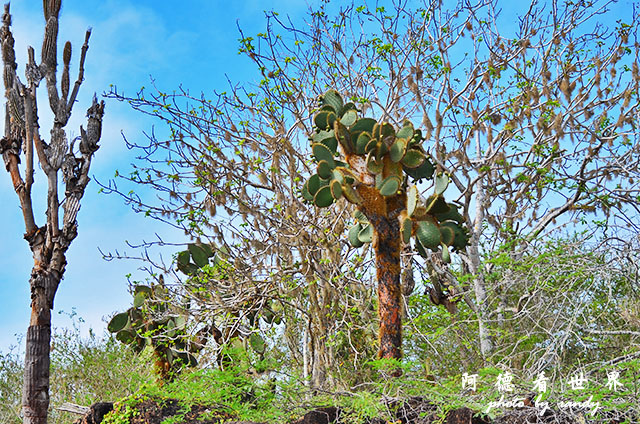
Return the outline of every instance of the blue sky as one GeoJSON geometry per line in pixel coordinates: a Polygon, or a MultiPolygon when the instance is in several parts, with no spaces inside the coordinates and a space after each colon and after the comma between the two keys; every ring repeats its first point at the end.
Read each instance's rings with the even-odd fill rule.
{"type": "MultiPolygon", "coordinates": [[[[148,86],[151,75],[162,89],[169,91],[181,84],[195,93],[226,89],[226,74],[234,81],[258,80],[252,63],[237,54],[238,22],[247,35],[264,30],[264,10],[275,10],[299,20],[306,12],[309,2],[297,0],[245,0],[237,2],[214,0],[194,0],[181,2],[150,0],[63,0],[59,43],[69,40],[73,43],[72,80],[86,29],[91,26],[92,32],[85,68],[85,78],[72,119],[67,128],[69,136],[77,135],[81,124],[86,125],[84,115],[94,92],[101,94],[113,83],[121,91],[132,94],[142,86],[148,86]]],[[[100,335],[105,329],[104,317],[127,307],[130,302],[125,275],[131,273],[142,279],[145,273],[135,271],[142,264],[132,261],[104,261],[98,249],[133,253],[126,245],[126,241],[134,243],[153,239],[156,232],[168,238],[180,236],[150,219],[134,214],[118,196],[98,194],[98,185],[92,180],[86,191],[79,216],[79,234],[69,251],[67,269],[55,301],[53,325],[59,329],[74,325],[68,315],[74,311],[86,322],[79,325],[85,335],[90,326],[100,335]]],[[[33,261],[26,242],[23,238],[24,227],[18,201],[7,172],[0,172],[0,222],[4,223],[0,246],[0,352],[7,353],[26,331],[30,314],[28,281],[33,261]]],[[[154,123],[122,104],[107,100],[101,145],[92,164],[91,177],[106,183],[116,170],[126,171],[135,156],[124,146],[121,131],[131,140],[141,139],[154,123]]],[[[23,75],[27,46],[34,46],[38,58],[44,21],[39,0],[14,0],[11,5],[19,75],[23,75]]],[[[46,192],[45,179],[37,173],[34,188],[34,204],[39,226],[44,223],[44,208],[39,201],[46,192]]],[[[46,140],[51,124],[47,101],[39,101],[41,134],[46,140]]]]}

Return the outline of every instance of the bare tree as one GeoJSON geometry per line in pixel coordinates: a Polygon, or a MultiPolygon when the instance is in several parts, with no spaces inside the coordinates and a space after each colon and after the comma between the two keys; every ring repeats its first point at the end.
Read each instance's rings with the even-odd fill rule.
{"type": "MultiPolygon", "coordinates": [[[[275,13],[267,14],[266,30],[254,37],[242,34],[240,50],[254,61],[263,78],[256,85],[235,84],[212,100],[183,91],[142,93],[131,97],[114,91],[110,95],[164,121],[171,130],[167,139],[151,138],[129,180],[153,187],[166,196],[158,204],[120,190],[139,210],[182,228],[195,238],[210,238],[225,246],[240,278],[224,284],[241,306],[241,287],[261,287],[260,294],[295,306],[296,314],[289,315],[292,330],[289,345],[294,361],[310,352],[324,358],[325,367],[335,361],[328,338],[350,332],[355,321],[370,320],[369,305],[360,305],[358,320],[349,314],[351,304],[370,299],[372,276],[353,265],[372,260],[370,250],[361,255],[350,249],[342,235],[352,209],[341,199],[326,214],[315,214],[301,198],[302,183],[312,172],[307,160],[318,96],[332,86],[360,111],[400,128],[405,119],[422,123],[425,148],[439,170],[452,176],[449,190],[470,233],[470,243],[460,254],[461,260],[449,265],[428,251],[426,261],[405,254],[405,298],[412,293],[415,269],[428,277],[430,299],[438,306],[462,301],[473,314],[478,333],[468,361],[489,361],[496,351],[491,334],[502,325],[498,308],[511,308],[512,296],[499,303],[499,287],[491,284],[487,254],[508,245],[510,258],[517,261],[535,239],[548,236],[554,229],[583,229],[592,217],[609,225],[628,224],[630,233],[637,233],[640,146],[638,142],[639,80],[638,13],[634,10],[614,27],[603,26],[612,2],[534,2],[514,21],[505,22],[496,0],[444,4],[427,1],[413,10],[403,1],[391,8],[349,5],[334,12],[325,4],[311,11],[305,26],[297,25],[275,13]]],[[[345,342],[356,359],[364,352],[354,337],[345,342]]],[[[428,192],[432,187],[422,184],[419,191],[428,192]]]]}
{"type": "Polygon", "coordinates": [[[49,403],[49,360],[51,332],[51,313],[55,296],[66,267],[66,252],[77,233],[77,215],[82,197],[89,180],[88,173],[93,155],[98,148],[105,102],[98,102],[96,96],[87,112],[87,128],[80,127],[81,136],[69,142],[65,131],[84,76],[84,64],[90,33],[88,29],[80,55],[78,76],[72,88],[70,82],[71,42],[66,42],[63,51],[63,68],[59,87],[57,81],[57,41],[61,0],[43,0],[45,27],[40,63],[36,64],[34,48],[29,48],[24,83],[18,78],[9,8],[9,4],[5,5],[1,35],[6,103],[4,136],[0,142],[0,150],[19,200],[24,219],[26,239],[33,254],[34,264],[30,279],[31,301],[31,319],[27,332],[23,400],[24,423],[46,423],[49,403]],[[40,135],[36,92],[41,80],[45,80],[49,105],[55,117],[48,144],[40,135]],[[34,163],[39,163],[47,183],[45,224],[39,226],[34,215],[32,192],[36,170],[34,163]],[[60,188],[59,177],[64,185],[64,197],[60,201],[59,192],[60,188]]]}

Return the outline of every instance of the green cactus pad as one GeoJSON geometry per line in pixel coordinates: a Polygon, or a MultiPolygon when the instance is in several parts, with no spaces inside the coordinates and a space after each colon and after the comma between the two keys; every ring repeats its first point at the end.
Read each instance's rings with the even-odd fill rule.
{"type": "Polygon", "coordinates": [[[458,223],[463,223],[464,219],[458,211],[457,207],[451,204],[447,204],[450,208],[445,212],[435,215],[439,222],[449,221],[454,221],[458,223]]]}
{"type": "Polygon", "coordinates": [[[321,100],[324,105],[327,105],[332,107],[336,114],[340,114],[344,105],[343,100],[339,93],[335,90],[329,90],[322,96],[321,100]]]}
{"type": "Polygon", "coordinates": [[[333,129],[333,125],[336,119],[336,114],[333,112],[324,110],[316,114],[314,118],[314,123],[317,128],[325,131],[333,129]]]}
{"type": "Polygon", "coordinates": [[[402,138],[398,138],[392,145],[389,150],[390,158],[394,163],[400,162],[404,155],[406,151],[407,145],[407,139],[402,138]]]}
{"type": "Polygon", "coordinates": [[[442,261],[445,263],[450,263],[451,261],[451,259],[449,251],[447,245],[443,244],[441,244],[442,250],[442,261]]]}
{"type": "Polygon", "coordinates": [[[117,331],[116,338],[117,340],[125,344],[129,344],[136,340],[136,334],[134,331],[125,329],[118,332],[117,331]]]}
{"type": "Polygon", "coordinates": [[[382,140],[378,141],[375,147],[375,149],[376,159],[380,161],[382,160],[382,157],[388,153],[389,149],[386,143],[382,140]]]}
{"type": "Polygon", "coordinates": [[[452,245],[455,237],[455,233],[453,229],[449,226],[441,225],[439,229],[440,231],[442,243],[443,243],[448,246],[452,245]]]}
{"type": "Polygon", "coordinates": [[[364,224],[368,224],[369,222],[368,218],[367,217],[364,213],[357,209],[356,209],[353,214],[353,216],[359,223],[364,224]]]}
{"type": "Polygon", "coordinates": [[[426,212],[432,215],[440,214],[449,211],[449,206],[444,199],[442,195],[433,194],[427,199],[426,204],[426,212]]]}
{"type": "Polygon", "coordinates": [[[417,168],[425,162],[426,158],[425,154],[421,151],[416,149],[408,149],[405,154],[401,161],[404,166],[408,168],[417,168]]]}
{"type": "Polygon", "coordinates": [[[416,237],[415,242],[415,246],[417,251],[421,257],[426,258],[428,257],[427,253],[425,249],[416,237]]]}
{"type": "Polygon", "coordinates": [[[394,176],[389,176],[383,180],[378,188],[379,191],[382,196],[391,196],[396,194],[400,186],[401,181],[398,177],[394,176]]]}
{"type": "Polygon", "coordinates": [[[441,242],[441,237],[440,232],[437,225],[433,222],[429,220],[419,221],[416,231],[416,236],[422,245],[426,248],[432,249],[437,249],[441,242]]]}
{"type": "Polygon", "coordinates": [[[382,161],[376,160],[376,156],[372,153],[368,154],[366,163],[367,165],[367,169],[370,173],[374,174],[378,174],[382,172],[384,168],[384,164],[382,161]]]}
{"type": "Polygon", "coordinates": [[[370,133],[366,132],[360,132],[357,138],[355,153],[359,155],[362,155],[366,153],[366,147],[371,140],[371,136],[370,133]]]}
{"type": "Polygon", "coordinates": [[[314,197],[317,192],[323,184],[320,178],[316,173],[309,178],[308,183],[308,190],[311,196],[314,197]]]}
{"type": "Polygon", "coordinates": [[[313,196],[309,191],[309,180],[307,180],[303,186],[301,192],[302,198],[308,201],[312,201],[313,200],[313,196]]]}
{"type": "Polygon", "coordinates": [[[350,243],[353,247],[357,248],[361,247],[364,243],[359,240],[358,235],[362,229],[362,226],[358,223],[355,224],[355,225],[351,227],[348,233],[348,239],[350,243]]]}
{"type": "Polygon", "coordinates": [[[198,267],[202,268],[209,263],[209,259],[213,254],[210,247],[206,245],[200,244],[189,244],[188,249],[190,253],[193,260],[198,267]]]}
{"type": "Polygon", "coordinates": [[[435,170],[435,168],[431,162],[427,157],[422,164],[416,168],[411,168],[404,166],[405,173],[409,176],[415,180],[419,180],[424,178],[428,179],[432,177],[435,170]]]}
{"type": "Polygon", "coordinates": [[[350,128],[351,133],[353,134],[361,132],[366,132],[371,134],[376,123],[376,120],[372,118],[361,118],[356,121],[350,128]]]}
{"type": "Polygon", "coordinates": [[[109,322],[107,328],[109,332],[114,333],[120,331],[126,327],[129,323],[129,315],[126,311],[115,315],[109,322]]]}
{"type": "Polygon", "coordinates": [[[342,193],[345,198],[350,202],[354,204],[359,205],[363,202],[363,200],[359,193],[349,184],[343,184],[342,189],[342,193]]]}
{"type": "Polygon", "coordinates": [[[142,292],[149,296],[152,294],[152,290],[151,287],[144,285],[136,285],[134,289],[134,295],[136,295],[142,292]]]}
{"type": "Polygon", "coordinates": [[[341,198],[343,193],[342,190],[342,186],[340,182],[336,180],[335,180],[331,182],[330,187],[331,192],[332,196],[335,200],[337,200],[341,198]]]}
{"type": "Polygon", "coordinates": [[[324,160],[328,162],[333,170],[336,166],[334,159],[333,154],[328,147],[321,143],[314,143],[312,146],[312,151],[314,156],[318,162],[324,160]]]}
{"type": "Polygon", "coordinates": [[[380,127],[380,137],[381,141],[386,141],[389,139],[395,139],[396,135],[395,129],[394,128],[392,124],[384,122],[380,127]]]}
{"type": "Polygon", "coordinates": [[[327,138],[321,141],[320,143],[325,145],[334,155],[337,151],[338,142],[335,137],[330,137],[332,138],[327,138]]]}
{"type": "Polygon", "coordinates": [[[461,228],[459,226],[457,231],[455,231],[455,235],[453,243],[453,247],[455,251],[459,251],[464,250],[466,246],[467,246],[469,241],[469,237],[466,231],[461,228]]]}
{"type": "Polygon", "coordinates": [[[396,133],[396,137],[398,138],[402,138],[408,140],[409,140],[413,137],[414,131],[413,125],[412,125],[410,121],[405,121],[404,126],[396,133]]]}
{"type": "Polygon", "coordinates": [[[405,244],[409,244],[410,242],[411,237],[412,233],[413,222],[409,217],[405,217],[405,218],[401,220],[401,232],[404,245],[405,244]]]}
{"type": "Polygon", "coordinates": [[[328,179],[332,178],[333,174],[333,169],[330,165],[326,160],[321,160],[318,162],[317,169],[317,173],[320,178],[324,179],[328,179]]]}
{"type": "Polygon", "coordinates": [[[377,138],[373,138],[366,144],[365,148],[365,152],[363,152],[367,154],[374,151],[375,151],[378,143],[378,139],[377,138]]]}
{"type": "Polygon", "coordinates": [[[356,121],[357,119],[357,113],[355,110],[351,109],[352,110],[347,110],[342,116],[340,119],[341,123],[348,127],[352,126],[356,121]]]}
{"type": "Polygon", "coordinates": [[[144,304],[145,300],[148,296],[148,295],[142,292],[139,293],[134,295],[133,304],[134,308],[138,308],[140,307],[144,304]]]}
{"type": "Polygon", "coordinates": [[[332,195],[330,187],[327,185],[320,188],[317,192],[314,197],[314,204],[318,207],[328,207],[333,203],[334,199],[332,195]]]}
{"type": "Polygon", "coordinates": [[[409,217],[412,217],[415,211],[419,201],[419,193],[416,185],[411,185],[407,191],[407,213],[409,217]]]}
{"type": "Polygon", "coordinates": [[[344,150],[345,154],[352,154],[355,150],[355,146],[351,134],[345,125],[339,121],[334,122],[334,131],[339,142],[344,150]]]}
{"type": "Polygon", "coordinates": [[[439,195],[443,194],[446,189],[447,188],[449,183],[449,176],[443,173],[442,174],[438,174],[435,178],[435,182],[434,193],[438,195],[439,195]]]}
{"type": "Polygon", "coordinates": [[[358,240],[362,242],[363,243],[369,243],[372,241],[373,237],[373,228],[370,223],[369,225],[368,223],[358,234],[358,240]]]}

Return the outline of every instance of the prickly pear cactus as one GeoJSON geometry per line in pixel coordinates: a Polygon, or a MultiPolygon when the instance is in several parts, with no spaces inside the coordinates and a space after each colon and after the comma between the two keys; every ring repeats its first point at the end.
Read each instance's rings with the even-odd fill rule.
{"type": "Polygon", "coordinates": [[[391,124],[360,116],[353,103],[345,103],[337,91],[329,90],[320,99],[320,107],[314,118],[316,133],[310,138],[313,157],[317,164],[317,171],[304,183],[302,197],[320,208],[327,207],[342,198],[356,205],[355,223],[348,232],[348,240],[356,248],[370,242],[374,248],[378,289],[380,325],[379,341],[380,345],[379,358],[401,359],[402,324],[400,276],[401,272],[400,253],[403,245],[413,244],[420,255],[427,257],[427,249],[437,252],[441,249],[443,262],[451,262],[450,250],[463,250],[469,241],[462,218],[455,205],[446,202],[443,195],[449,183],[447,174],[438,174],[432,161],[424,148],[422,133],[406,120],[400,129],[391,124]],[[418,191],[415,182],[433,179],[433,193],[425,199],[418,191]]]}
{"type": "Polygon", "coordinates": [[[435,167],[422,145],[424,140],[421,131],[407,121],[398,130],[388,123],[380,123],[371,118],[360,117],[353,103],[344,103],[342,97],[334,90],[329,90],[321,98],[321,106],[314,118],[316,132],[310,139],[313,156],[317,164],[317,170],[303,186],[302,197],[320,207],[328,207],[341,197],[359,207],[354,216],[356,222],[348,232],[348,239],[355,248],[373,240],[374,230],[368,218],[373,211],[389,217],[393,213],[397,214],[401,230],[400,234],[403,244],[409,244],[413,238],[415,248],[422,257],[427,257],[426,249],[434,251],[442,250],[442,257],[445,262],[450,262],[450,249],[455,251],[464,249],[468,241],[467,232],[463,225],[463,219],[456,206],[445,201],[443,194],[450,180],[446,174],[435,174],[435,167]],[[434,193],[424,199],[413,182],[433,179],[434,193]],[[390,206],[400,206],[401,212],[391,210],[390,206]]]}
{"type": "Polygon", "coordinates": [[[198,364],[194,355],[195,351],[189,343],[189,339],[185,330],[186,320],[183,315],[172,313],[169,303],[163,300],[165,288],[160,285],[149,286],[137,285],[133,293],[133,306],[124,312],[114,315],[108,324],[107,329],[112,333],[116,333],[116,339],[125,344],[131,345],[135,351],[140,352],[147,346],[152,346],[156,359],[156,372],[162,380],[169,380],[174,376],[185,366],[194,366],[198,364]]]}

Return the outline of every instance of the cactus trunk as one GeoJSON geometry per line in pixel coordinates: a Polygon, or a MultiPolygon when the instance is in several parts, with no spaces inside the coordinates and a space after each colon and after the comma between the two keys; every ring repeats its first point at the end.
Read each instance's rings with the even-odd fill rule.
{"type": "Polygon", "coordinates": [[[400,257],[401,247],[400,226],[398,220],[385,217],[373,217],[372,221],[376,234],[374,245],[376,257],[376,272],[378,283],[378,294],[379,304],[378,311],[380,320],[379,339],[380,344],[379,357],[389,359],[400,359],[402,355],[401,349],[402,337],[402,326],[400,272],[401,274],[400,257]]]}
{"type": "Polygon", "coordinates": [[[51,309],[54,295],[60,282],[59,274],[54,271],[46,272],[46,267],[34,270],[30,281],[32,300],[31,306],[32,310],[30,322],[27,332],[26,340],[25,373],[22,397],[24,418],[23,424],[46,424],[49,404],[49,367],[50,361],[49,357],[51,334],[51,309]]]}

